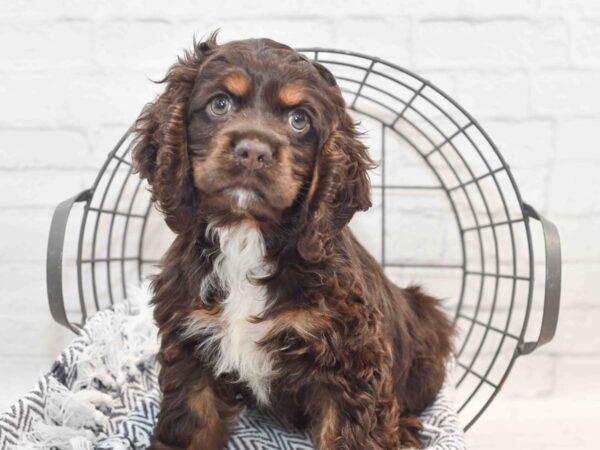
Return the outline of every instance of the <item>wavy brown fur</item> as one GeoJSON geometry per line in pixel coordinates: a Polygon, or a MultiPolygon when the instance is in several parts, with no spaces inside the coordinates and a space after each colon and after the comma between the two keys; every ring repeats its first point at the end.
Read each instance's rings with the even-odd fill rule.
{"type": "Polygon", "coordinates": [[[309,62],[288,47],[269,40],[249,40],[217,45],[214,35],[180,58],[167,74],[165,92],[145,108],[138,120],[132,158],[141,176],[149,181],[153,198],[177,236],[163,260],[160,274],[153,280],[155,315],[162,341],[158,357],[161,364],[160,383],[164,395],[153,445],[154,449],[192,448],[214,450],[225,447],[234,421],[242,406],[256,403],[251,390],[232,373],[215,377],[210,353],[197,352],[203,337],[182,338],[182,325],[193,312],[209,320],[218,320],[223,293],[216,290],[200,298],[201,280],[210,273],[220,246],[206,228],[246,221],[259,228],[266,243],[266,262],[275,268],[271,275],[255,282],[264,284],[269,299],[267,311],[255,321],[266,321],[271,328],[259,345],[272,356],[276,371],[271,383],[269,408],[294,426],[308,429],[318,449],[390,449],[420,447],[418,435],[421,425],[417,415],[434,399],[444,380],[444,363],[451,350],[452,326],[438,308],[438,302],[415,287],[401,289],[393,284],[370,254],[357,242],[347,225],[355,212],[371,207],[367,170],[374,165],[360,140],[333,77],[321,64],[309,62]],[[264,202],[246,211],[233,211],[219,193],[224,180],[236,179],[238,168],[229,157],[234,140],[247,133],[269,142],[281,158],[255,180],[264,202]],[[253,80],[255,103],[243,103],[254,112],[229,122],[208,120],[204,108],[197,109],[208,85],[231,67],[244,68],[253,80]],[[286,120],[276,121],[277,108],[269,109],[279,86],[290,79],[301,86],[312,128],[300,137],[289,133],[286,120]]]}

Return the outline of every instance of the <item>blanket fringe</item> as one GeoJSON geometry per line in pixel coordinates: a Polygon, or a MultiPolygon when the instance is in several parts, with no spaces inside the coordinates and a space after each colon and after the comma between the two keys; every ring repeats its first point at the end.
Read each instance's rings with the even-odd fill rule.
{"type": "Polygon", "coordinates": [[[152,311],[148,303],[148,285],[131,287],[129,300],[116,307],[123,314],[114,314],[115,319],[107,325],[107,321],[90,319],[86,335],[95,337],[83,348],[74,365],[75,376],[72,387],[66,386],[52,377],[48,378],[46,398],[44,409],[44,421],[32,423],[32,430],[24,434],[20,443],[16,448],[20,450],[48,449],[53,448],[64,450],[91,450],[98,441],[107,436],[110,412],[116,406],[112,396],[97,390],[101,388],[110,393],[116,393],[123,384],[140,373],[140,365],[145,365],[152,361],[158,349],[157,331],[153,324],[152,311]]]}
{"type": "Polygon", "coordinates": [[[55,448],[61,450],[91,450],[96,439],[92,431],[83,429],[79,430],[64,426],[54,425],[50,425],[40,422],[35,424],[33,429],[24,435],[23,440],[16,448],[20,450],[35,450],[55,448]]]}

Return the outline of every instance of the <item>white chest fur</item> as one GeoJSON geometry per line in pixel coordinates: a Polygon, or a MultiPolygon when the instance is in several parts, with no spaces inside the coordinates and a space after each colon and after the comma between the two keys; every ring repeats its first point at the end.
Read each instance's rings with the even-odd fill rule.
{"type": "Polygon", "coordinates": [[[272,362],[268,354],[257,344],[269,330],[269,324],[265,322],[254,323],[251,319],[262,315],[265,309],[267,296],[264,287],[252,282],[250,278],[264,276],[270,272],[264,261],[265,247],[263,238],[259,230],[249,224],[242,224],[231,227],[210,229],[210,233],[218,233],[221,253],[216,258],[212,273],[203,281],[201,292],[216,285],[229,294],[223,299],[218,320],[208,323],[201,320],[192,320],[189,324],[187,334],[201,334],[210,336],[205,344],[215,351],[214,370],[216,375],[224,373],[238,373],[240,381],[247,383],[259,402],[267,403],[269,392],[269,383],[273,370],[272,362]]]}

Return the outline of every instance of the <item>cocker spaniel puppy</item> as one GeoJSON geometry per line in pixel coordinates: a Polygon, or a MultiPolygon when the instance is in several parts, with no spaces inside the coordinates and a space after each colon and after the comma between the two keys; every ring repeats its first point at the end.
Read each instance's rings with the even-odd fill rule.
{"type": "Polygon", "coordinates": [[[160,330],[160,385],[164,395],[151,449],[218,449],[225,447],[237,414],[245,405],[266,409],[294,426],[308,430],[318,449],[392,449],[420,447],[418,414],[433,401],[445,377],[445,360],[451,350],[452,325],[437,307],[437,301],[414,287],[403,290],[392,283],[346,225],[355,213],[371,207],[368,170],[373,164],[346,109],[339,87],[329,70],[284,45],[267,39],[237,41],[219,45],[213,36],[187,52],[167,71],[165,92],[145,108],[137,122],[132,153],[136,169],[150,184],[153,198],[176,236],[153,283],[154,316],[160,330]]]}

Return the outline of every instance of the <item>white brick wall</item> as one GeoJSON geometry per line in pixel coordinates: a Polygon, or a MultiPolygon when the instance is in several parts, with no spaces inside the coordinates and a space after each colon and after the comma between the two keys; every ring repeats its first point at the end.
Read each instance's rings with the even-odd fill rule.
{"type": "Polygon", "coordinates": [[[192,0],[172,1],[168,6],[156,0],[86,2],[73,0],[16,0],[0,5],[0,382],[0,409],[33,384],[38,372],[46,368],[69,336],[50,321],[45,298],[45,245],[52,210],[57,202],[88,186],[111,145],[158,89],[147,78],[159,78],[181,48],[189,46],[193,34],[200,36],[221,26],[221,39],[266,35],[293,45],[315,45],[344,48],[378,55],[422,74],[456,97],[486,128],[510,163],[525,198],[556,222],[562,234],[564,258],[563,306],[556,340],[541,351],[518,362],[502,393],[468,436],[474,449],[592,449],[591,430],[596,429],[600,419],[600,206],[600,145],[596,134],[600,124],[600,2],[596,0],[414,0],[252,1],[199,2],[192,0]]]}

